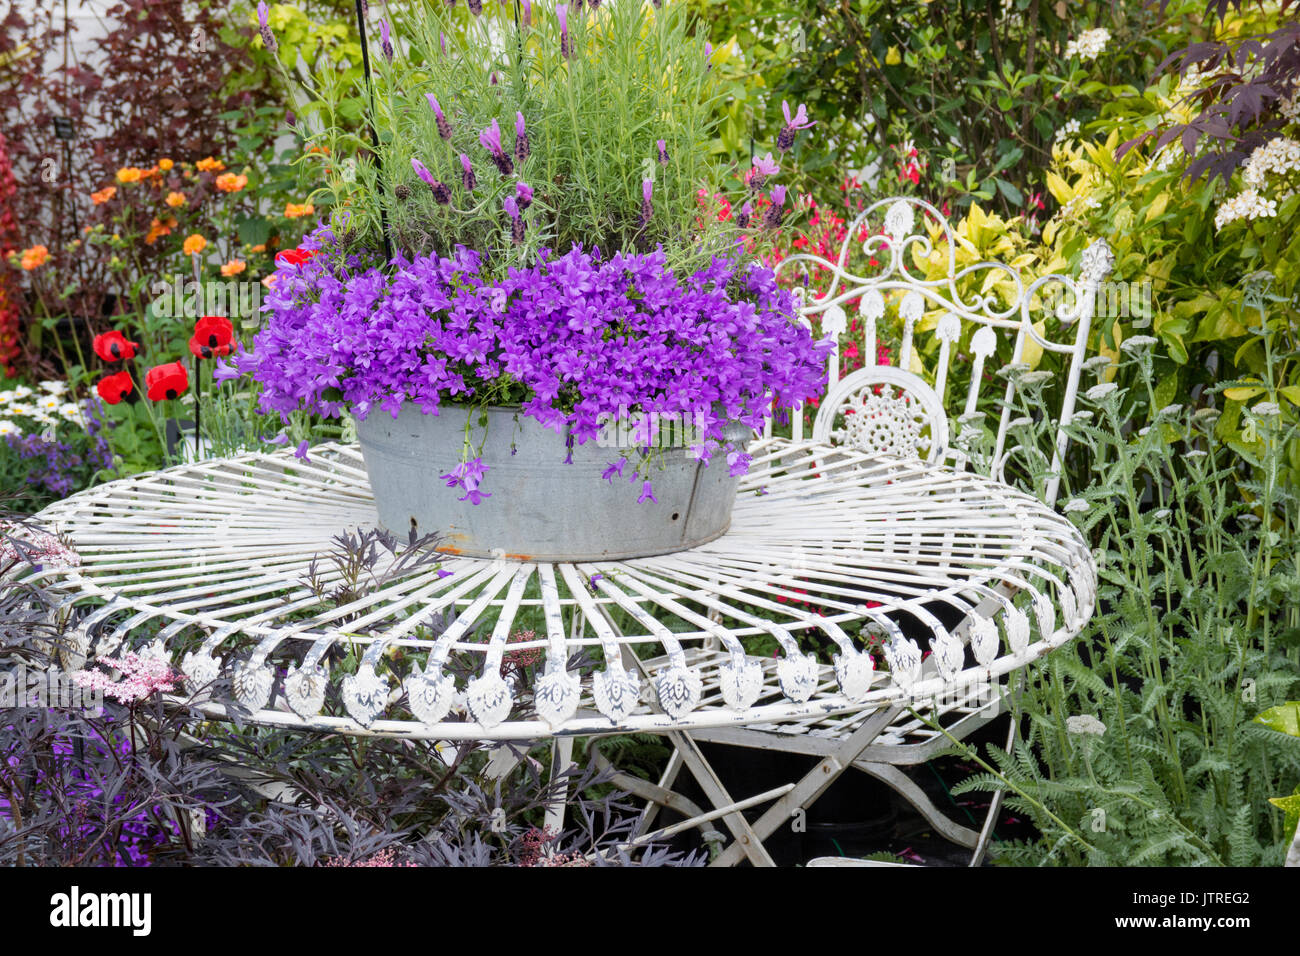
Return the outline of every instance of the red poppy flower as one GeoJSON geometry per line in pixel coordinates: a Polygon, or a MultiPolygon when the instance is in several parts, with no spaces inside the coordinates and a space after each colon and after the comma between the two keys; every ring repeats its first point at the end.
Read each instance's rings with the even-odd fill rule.
{"type": "Polygon", "coordinates": [[[195,326],[194,336],[188,342],[191,353],[200,358],[207,359],[230,354],[234,341],[234,332],[232,324],[227,318],[220,316],[206,316],[199,319],[195,326]]]}
{"type": "Polygon", "coordinates": [[[133,358],[136,354],[138,344],[129,340],[119,331],[115,330],[95,336],[93,343],[93,350],[98,357],[107,362],[116,362],[133,358]]]}
{"type": "Polygon", "coordinates": [[[288,250],[283,250],[275,255],[276,262],[297,266],[301,265],[316,255],[316,250],[307,250],[299,248],[288,250]]]}
{"type": "Polygon", "coordinates": [[[154,401],[176,398],[188,388],[189,383],[187,370],[182,362],[179,361],[151,368],[146,375],[145,382],[148,398],[154,401]]]}
{"type": "Polygon", "coordinates": [[[123,371],[105,377],[98,382],[96,387],[99,395],[107,404],[115,405],[121,402],[124,397],[130,394],[135,388],[129,372],[123,371]]]}

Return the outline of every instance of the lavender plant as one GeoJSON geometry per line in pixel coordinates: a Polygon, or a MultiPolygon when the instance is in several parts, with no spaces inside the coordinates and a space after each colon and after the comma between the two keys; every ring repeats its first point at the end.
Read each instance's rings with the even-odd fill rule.
{"type": "MultiPolygon", "coordinates": [[[[640,482],[642,502],[653,498],[650,460],[658,418],[692,421],[701,435],[691,449],[701,462],[722,451],[733,476],[745,472],[749,460],[725,431],[730,421],[753,427],[821,390],[826,351],[796,317],[794,301],[765,267],[747,262],[757,236],[771,236],[784,216],[785,188],[773,185],[764,217],[752,217],[748,234],[702,209],[696,192],[711,196],[721,176],[707,148],[718,90],[711,77],[708,45],[687,34],[685,9],[625,3],[578,7],[461,10],[425,1],[382,32],[371,88],[370,130],[356,135],[327,122],[318,139],[331,156],[361,152],[371,158],[334,174],[325,190],[336,215],[279,264],[266,329],[219,377],[250,373],[263,385],[259,407],[286,417],[303,408],[331,419],[349,411],[362,419],[379,408],[396,416],[405,402],[436,415],[441,403],[511,406],[580,445],[594,438],[607,417],[636,415],[644,422],[640,453],[612,460],[604,478],[640,482]]],[[[474,505],[491,496],[468,424],[459,466],[442,477],[474,505]]],[[[805,111],[784,105],[787,120],[777,149],[786,149],[808,124],[805,111]]],[[[319,89],[318,115],[329,118],[336,90],[319,89]]],[[[780,169],[771,159],[755,190],[780,169]]]]}

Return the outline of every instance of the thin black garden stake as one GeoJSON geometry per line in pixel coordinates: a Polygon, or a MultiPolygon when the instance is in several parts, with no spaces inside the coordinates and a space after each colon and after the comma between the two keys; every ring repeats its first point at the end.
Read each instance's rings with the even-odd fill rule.
{"type": "MultiPolygon", "coordinates": [[[[197,462],[199,458],[201,415],[201,374],[202,364],[200,356],[196,355],[193,361],[195,377],[195,408],[194,431],[195,445],[193,461],[197,462]]],[[[205,290],[200,278],[199,254],[191,256],[196,284],[196,302],[201,303],[205,300],[205,290]]],[[[195,311],[204,311],[200,305],[195,311]]],[[[181,436],[181,445],[183,450],[183,436],[181,436]]],[[[179,418],[178,420],[178,435],[179,433],[179,418]]],[[[199,316],[195,316],[196,323],[199,316]]]]}
{"type": "Polygon", "coordinates": [[[379,188],[378,207],[382,239],[384,247],[386,263],[392,260],[392,250],[389,238],[385,209],[383,199],[383,170],[379,150],[379,142],[374,121],[375,110],[371,70],[363,6],[364,0],[356,0],[356,13],[358,25],[363,69],[370,105],[370,111],[367,117],[367,123],[373,147],[373,156],[377,172],[377,181],[379,188]]]}

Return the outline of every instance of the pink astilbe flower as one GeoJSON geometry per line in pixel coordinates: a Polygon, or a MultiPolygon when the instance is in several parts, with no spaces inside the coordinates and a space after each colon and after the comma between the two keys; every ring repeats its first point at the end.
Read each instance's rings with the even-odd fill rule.
{"type": "Polygon", "coordinates": [[[17,524],[0,522],[0,573],[5,572],[13,563],[29,563],[37,569],[74,567],[80,565],[80,557],[51,534],[17,524]]]}
{"type": "Polygon", "coordinates": [[[100,691],[124,704],[133,704],[146,699],[158,693],[171,693],[184,678],[164,660],[153,656],[143,656],[131,650],[118,658],[104,658],[96,663],[120,672],[120,678],[115,678],[107,672],[96,670],[81,670],[73,674],[73,680],[79,687],[100,691]]]}
{"type": "Polygon", "coordinates": [[[332,857],[325,862],[325,867],[364,868],[411,867],[417,866],[413,862],[397,860],[397,848],[389,847],[361,860],[351,861],[343,857],[332,857]]]}

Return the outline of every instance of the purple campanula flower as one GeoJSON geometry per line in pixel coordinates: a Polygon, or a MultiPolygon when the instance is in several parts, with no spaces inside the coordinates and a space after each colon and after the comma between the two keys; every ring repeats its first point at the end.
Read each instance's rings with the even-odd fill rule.
{"type": "Polygon", "coordinates": [[[434,114],[437,127],[440,137],[445,140],[449,141],[452,136],[452,129],[451,124],[447,120],[436,97],[431,93],[427,93],[426,97],[434,114]]]}
{"type": "Polygon", "coordinates": [[[516,183],[516,197],[519,209],[524,212],[532,203],[534,196],[534,191],[529,185],[521,181],[516,183]]]}
{"type": "Polygon", "coordinates": [[[661,165],[667,165],[669,162],[669,158],[666,146],[666,141],[660,138],[656,143],[658,154],[658,159],[661,165]]]}
{"type": "MultiPolygon", "coordinates": [[[[749,466],[721,432],[728,418],[756,427],[821,390],[828,347],[797,322],[790,290],[779,287],[770,269],[749,261],[741,248],[717,256],[691,273],[673,270],[661,249],[608,256],[576,247],[560,257],[545,249],[512,269],[509,279],[494,280],[481,253],[463,247],[450,255],[417,255],[384,270],[336,255],[338,244],[326,223],[304,238],[304,248],[322,253],[298,268],[282,270],[266,298],[266,322],[256,335],[253,349],[229,360],[260,383],[259,411],[286,416],[301,409],[333,419],[349,409],[360,417],[382,411],[395,414],[409,401],[434,414],[442,402],[474,405],[507,377],[522,389],[521,413],[556,432],[573,435],[574,447],[599,436],[604,418],[621,407],[672,409],[707,423],[692,450],[701,461],[739,471],[749,466]],[[411,321],[414,314],[439,315],[437,323],[411,321]],[[537,308],[545,302],[574,302],[573,307],[537,308]]],[[[448,475],[464,501],[487,499],[478,467],[468,462],[448,475]]],[[[523,194],[518,181],[502,200],[506,215],[524,220],[523,194]]],[[[629,452],[639,489],[648,476],[637,453],[629,452]]],[[[607,478],[632,472],[616,465],[607,478]]]]}
{"type": "Polygon", "coordinates": [[[515,147],[515,160],[521,164],[529,157],[531,150],[523,113],[517,111],[515,127],[516,136],[515,147]]]}
{"type": "Polygon", "coordinates": [[[641,492],[637,500],[638,505],[648,500],[657,504],[657,499],[655,498],[652,489],[651,481],[643,481],[641,492]]]}
{"type": "Polygon", "coordinates": [[[462,186],[468,192],[472,192],[476,187],[477,183],[472,164],[467,154],[461,153],[460,158],[463,170],[462,186]]]}
{"type": "Polygon", "coordinates": [[[797,131],[810,127],[815,124],[808,120],[805,106],[801,104],[792,118],[788,102],[783,100],[782,107],[785,123],[778,136],[776,146],[779,152],[787,152],[793,145],[797,131]]]}
{"type": "Polygon", "coordinates": [[[623,467],[628,463],[627,457],[623,457],[615,464],[611,464],[606,468],[602,474],[602,478],[607,481],[612,483],[614,476],[623,477],[623,467]]]}
{"type": "Polygon", "coordinates": [[[567,59],[571,56],[571,49],[568,32],[567,15],[568,7],[564,4],[557,4],[556,9],[557,16],[559,20],[561,31],[560,51],[563,57],[567,59]]]}
{"type": "Polygon", "coordinates": [[[309,462],[311,460],[308,453],[309,446],[310,444],[308,440],[302,440],[299,444],[293,455],[299,459],[309,462]]]}
{"type": "Polygon", "coordinates": [[[391,63],[394,55],[394,48],[391,39],[391,29],[386,18],[380,21],[381,47],[384,56],[387,61],[391,63]]]}

